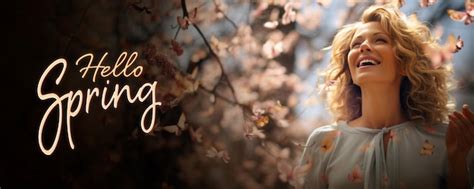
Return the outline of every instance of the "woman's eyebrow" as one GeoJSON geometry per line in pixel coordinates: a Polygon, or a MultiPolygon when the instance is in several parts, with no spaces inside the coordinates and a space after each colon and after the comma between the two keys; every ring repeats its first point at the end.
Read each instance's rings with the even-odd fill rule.
{"type": "Polygon", "coordinates": [[[388,35],[382,32],[377,32],[373,34],[373,36],[380,35],[387,36],[388,38],[388,35]]]}
{"type": "MultiPolygon", "coordinates": [[[[382,35],[388,35],[383,32],[375,32],[371,34],[373,35],[371,36],[382,35]]],[[[364,35],[359,35],[355,38],[353,39],[356,39],[360,38],[364,35]]]]}

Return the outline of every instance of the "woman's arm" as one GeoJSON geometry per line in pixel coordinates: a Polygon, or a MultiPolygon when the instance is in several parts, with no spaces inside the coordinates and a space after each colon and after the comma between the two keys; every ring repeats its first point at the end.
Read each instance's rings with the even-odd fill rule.
{"type": "Polygon", "coordinates": [[[466,159],[468,154],[474,143],[474,115],[469,109],[467,105],[464,105],[463,108],[462,113],[456,112],[448,116],[450,120],[446,137],[446,141],[448,161],[448,188],[458,189],[464,189],[469,187],[469,172],[468,174],[466,159]]]}
{"type": "Polygon", "coordinates": [[[465,158],[461,157],[451,157],[453,158],[448,158],[448,188],[453,189],[467,189],[469,185],[468,174],[465,158]]]}

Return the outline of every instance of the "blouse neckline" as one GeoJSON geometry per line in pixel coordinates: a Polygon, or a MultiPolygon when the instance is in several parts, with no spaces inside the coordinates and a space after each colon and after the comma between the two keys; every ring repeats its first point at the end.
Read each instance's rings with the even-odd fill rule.
{"type": "Polygon", "coordinates": [[[338,125],[342,128],[341,129],[351,132],[359,133],[376,134],[381,132],[386,133],[390,131],[391,130],[396,130],[414,125],[413,121],[409,120],[404,122],[391,126],[378,129],[369,128],[365,127],[352,127],[348,125],[347,121],[340,121],[338,125]]]}

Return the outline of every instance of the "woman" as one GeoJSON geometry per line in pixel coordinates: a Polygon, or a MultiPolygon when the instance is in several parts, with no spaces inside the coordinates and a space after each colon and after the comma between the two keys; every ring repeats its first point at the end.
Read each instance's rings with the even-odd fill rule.
{"type": "Polygon", "coordinates": [[[436,47],[437,43],[430,35],[428,28],[414,19],[410,20],[402,16],[397,9],[387,6],[373,6],[365,10],[360,22],[345,26],[336,34],[332,46],[332,59],[325,79],[334,82],[329,93],[329,105],[337,120],[337,124],[317,128],[310,136],[303,154],[302,163],[311,163],[311,169],[305,177],[304,188],[446,188],[468,188],[470,184],[466,158],[471,160],[473,156],[468,154],[474,142],[474,115],[466,105],[461,112],[455,112],[448,116],[448,80],[450,72],[444,67],[434,68],[426,54],[429,48],[436,47]],[[449,125],[443,123],[449,118],[449,125]]]}

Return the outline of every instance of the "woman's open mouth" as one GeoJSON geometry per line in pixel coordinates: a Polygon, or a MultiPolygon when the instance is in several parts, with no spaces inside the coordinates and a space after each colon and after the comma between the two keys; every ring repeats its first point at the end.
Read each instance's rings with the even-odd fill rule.
{"type": "Polygon", "coordinates": [[[380,64],[380,62],[375,60],[369,59],[363,59],[357,64],[357,68],[367,67],[371,66],[375,66],[380,64]]]}

